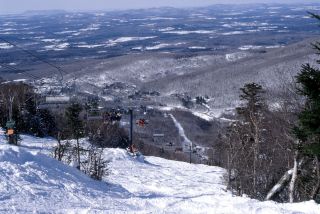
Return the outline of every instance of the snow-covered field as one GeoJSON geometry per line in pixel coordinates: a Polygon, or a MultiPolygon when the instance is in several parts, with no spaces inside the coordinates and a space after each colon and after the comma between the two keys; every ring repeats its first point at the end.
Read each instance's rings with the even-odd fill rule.
{"type": "Polygon", "coordinates": [[[48,156],[52,147],[56,142],[52,139],[41,139],[23,135],[20,147],[6,145],[4,135],[0,135],[0,213],[214,213],[264,213],[268,214],[277,213],[315,213],[320,213],[320,206],[311,201],[303,203],[289,204],[278,204],[274,202],[261,202],[244,197],[234,197],[227,191],[223,178],[225,170],[221,168],[202,165],[193,165],[186,163],[167,160],[155,157],[145,157],[145,159],[136,159],[128,155],[123,149],[106,149],[105,158],[109,160],[109,169],[110,173],[102,182],[94,181],[76,169],[55,160],[48,156]]]}

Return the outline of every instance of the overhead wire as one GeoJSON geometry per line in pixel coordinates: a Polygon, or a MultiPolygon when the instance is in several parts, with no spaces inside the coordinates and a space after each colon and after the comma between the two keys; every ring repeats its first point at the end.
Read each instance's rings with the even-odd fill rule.
{"type": "Polygon", "coordinates": [[[0,40],[13,46],[25,53],[31,56],[48,65],[56,69],[59,73],[61,77],[60,81],[62,82],[63,78],[63,73],[66,74],[68,73],[65,71],[60,67],[56,65],[54,65],[54,64],[43,59],[30,51],[27,50],[21,47],[14,43],[9,41],[6,39],[0,37],[0,40]]]}
{"type": "Polygon", "coordinates": [[[27,75],[35,80],[39,79],[41,78],[37,76],[28,72],[29,71],[19,69],[14,67],[13,66],[2,63],[0,63],[0,66],[10,70],[15,71],[21,73],[23,73],[27,75]]]}

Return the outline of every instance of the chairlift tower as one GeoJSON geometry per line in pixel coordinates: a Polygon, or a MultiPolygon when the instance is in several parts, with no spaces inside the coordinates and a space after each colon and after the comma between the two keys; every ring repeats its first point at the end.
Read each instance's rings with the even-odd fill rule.
{"type": "Polygon", "coordinates": [[[129,139],[129,143],[130,149],[133,145],[133,109],[131,108],[129,108],[130,122],[130,126],[129,139]]]}
{"type": "MultiPolygon", "coordinates": [[[[133,115],[135,107],[130,107],[128,108],[129,118],[129,125],[130,123],[129,131],[129,147],[131,150],[134,145],[133,140],[133,125],[134,125],[133,123],[134,115],[133,115]]],[[[146,124],[141,121],[140,121],[136,123],[138,124],[136,125],[138,125],[142,127],[146,124]]]]}

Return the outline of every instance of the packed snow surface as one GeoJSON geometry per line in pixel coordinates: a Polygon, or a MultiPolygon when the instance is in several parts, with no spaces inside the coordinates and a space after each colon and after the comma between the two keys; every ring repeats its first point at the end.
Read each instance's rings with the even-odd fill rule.
{"type": "Polygon", "coordinates": [[[191,148],[189,147],[192,147],[192,142],[186,135],[183,127],[182,126],[172,114],[169,114],[169,115],[172,119],[179,132],[180,137],[183,139],[183,146],[184,150],[188,151],[189,149],[189,152],[191,148]]]}
{"type": "Polygon", "coordinates": [[[103,182],[94,181],[76,169],[55,160],[50,157],[52,147],[55,143],[54,139],[41,139],[23,135],[20,147],[6,145],[3,134],[0,133],[0,213],[185,213],[246,213],[264,213],[268,214],[279,213],[308,213],[312,214],[320,213],[320,206],[311,201],[302,203],[290,204],[280,204],[273,202],[261,202],[244,197],[234,197],[227,191],[223,178],[225,170],[221,168],[202,165],[195,165],[181,162],[171,161],[156,157],[134,158],[127,154],[126,150],[116,149],[105,149],[105,158],[109,160],[109,175],[105,177],[103,182]]]}

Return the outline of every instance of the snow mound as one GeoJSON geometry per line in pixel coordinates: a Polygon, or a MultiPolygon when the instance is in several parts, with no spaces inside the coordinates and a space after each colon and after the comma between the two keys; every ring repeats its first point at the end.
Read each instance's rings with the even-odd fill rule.
{"type": "Polygon", "coordinates": [[[22,148],[0,145],[0,178],[1,182],[0,189],[0,212],[4,213],[51,212],[67,212],[74,209],[81,210],[86,210],[90,207],[91,210],[100,210],[99,203],[94,203],[95,201],[99,202],[99,196],[109,190],[107,184],[95,181],[90,178],[76,169],[65,165],[43,154],[39,153],[34,154],[22,148]]]}
{"type": "Polygon", "coordinates": [[[109,162],[122,161],[135,161],[144,162],[144,156],[139,154],[138,156],[133,155],[129,154],[126,150],[117,148],[119,149],[106,149],[104,153],[104,159],[109,162]]]}

